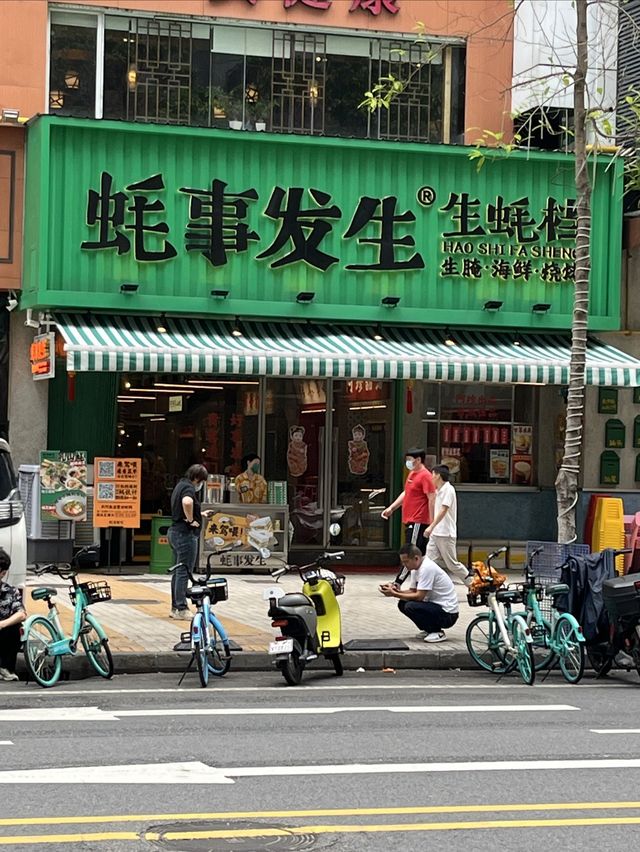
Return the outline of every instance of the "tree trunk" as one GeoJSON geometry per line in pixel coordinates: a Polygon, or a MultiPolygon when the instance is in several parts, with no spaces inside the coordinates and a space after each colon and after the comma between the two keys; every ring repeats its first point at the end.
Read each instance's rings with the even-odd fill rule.
{"type": "Polygon", "coordinates": [[[589,298],[591,204],[591,189],[588,176],[585,95],[588,61],[587,0],[575,0],[576,14],[576,41],[577,57],[574,81],[574,114],[575,172],[577,212],[576,264],[569,372],[569,383],[564,452],[561,466],[556,479],[558,542],[569,543],[576,540],[576,509],[582,449],[585,385],[585,371],[589,298]]]}

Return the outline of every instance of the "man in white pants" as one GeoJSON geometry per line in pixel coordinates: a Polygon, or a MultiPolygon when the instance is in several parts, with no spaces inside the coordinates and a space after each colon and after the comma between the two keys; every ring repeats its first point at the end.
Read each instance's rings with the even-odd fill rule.
{"type": "Polygon", "coordinates": [[[433,481],[436,487],[435,506],[433,520],[425,531],[428,541],[426,552],[426,557],[430,559],[469,586],[473,576],[457,558],[457,498],[455,490],[449,480],[450,476],[449,468],[445,465],[438,465],[433,468],[432,473],[433,481]]]}

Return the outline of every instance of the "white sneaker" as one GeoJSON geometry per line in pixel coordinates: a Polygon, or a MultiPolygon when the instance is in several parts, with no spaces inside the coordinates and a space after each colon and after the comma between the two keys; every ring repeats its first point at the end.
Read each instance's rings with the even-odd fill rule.
{"type": "Polygon", "coordinates": [[[14,673],[5,668],[0,667],[0,679],[4,681],[9,681],[14,682],[19,680],[18,676],[14,673]]]}
{"type": "Polygon", "coordinates": [[[180,620],[187,619],[191,617],[191,611],[187,608],[182,609],[172,609],[169,616],[171,618],[180,620]]]}
{"type": "Polygon", "coordinates": [[[446,640],[446,636],[444,632],[440,631],[441,632],[428,633],[424,638],[424,642],[429,643],[436,643],[441,642],[446,640]]]}

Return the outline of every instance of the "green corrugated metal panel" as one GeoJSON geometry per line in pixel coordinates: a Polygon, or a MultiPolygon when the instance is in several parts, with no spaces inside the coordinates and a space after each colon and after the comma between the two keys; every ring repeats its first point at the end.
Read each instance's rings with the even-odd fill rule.
{"type": "Polygon", "coordinates": [[[60,451],[86,450],[90,464],[96,456],[113,456],[117,410],[116,401],[118,377],[117,373],[78,373],[75,378],[75,400],[70,402],[68,397],[67,374],[60,363],[55,378],[51,380],[49,393],[48,432],[48,447],[60,451]]]}
{"type": "MultiPolygon", "coordinates": [[[[381,143],[42,117],[31,126],[27,158],[27,254],[44,250],[38,265],[26,263],[26,300],[29,305],[123,311],[217,314],[512,327],[559,328],[570,326],[572,299],[571,281],[541,281],[542,265],[556,263],[561,273],[570,275],[570,258],[536,257],[541,251],[565,253],[573,248],[572,239],[547,240],[542,213],[551,197],[562,203],[575,196],[572,157],[560,154],[518,152],[488,160],[479,173],[463,147],[381,143]],[[125,192],[128,185],[161,173],[165,189],[139,192],[166,209],[148,215],[148,225],[166,222],[177,256],[161,262],[138,262],[132,249],[119,255],[115,249],[82,250],[81,242],[98,240],[99,226],[86,224],[88,190],[98,190],[102,171],[113,175],[113,192],[125,192]],[[215,178],[226,182],[228,194],[256,189],[259,199],[248,201],[247,225],[261,237],[241,252],[228,251],[226,264],[214,267],[200,251],[185,251],[190,199],[180,188],[208,189],[215,178]],[[321,206],[338,205],[340,217],[322,219],[328,230],[318,247],[339,260],[323,272],[301,260],[274,270],[270,264],[294,248],[290,242],[271,258],[256,259],[275,239],[281,223],[264,214],[274,186],[303,188],[302,206],[315,211],[318,206],[307,193],[310,187],[331,195],[321,206]],[[374,264],[378,251],[379,222],[371,221],[356,235],[344,238],[361,197],[397,197],[396,215],[411,211],[416,221],[394,223],[393,238],[411,237],[416,246],[395,245],[396,259],[406,261],[418,251],[425,269],[382,271],[345,269],[350,264],[374,264]],[[453,193],[471,201],[469,228],[490,229],[489,208],[499,195],[507,206],[527,198],[523,218],[534,221],[523,234],[534,242],[518,244],[515,236],[496,234],[446,239],[455,246],[445,251],[443,234],[457,229],[453,216],[461,209],[444,210],[453,193]],[[465,260],[478,259],[478,280],[441,273],[448,257],[462,274],[465,260]],[[313,304],[296,305],[295,295],[304,289],[316,293],[313,304]],[[422,187],[432,188],[436,199],[425,207],[416,197],[422,187]],[[488,299],[503,301],[502,310],[490,316],[481,308],[488,299]],[[400,305],[392,311],[379,305],[383,295],[400,296],[400,305]],[[514,278],[515,263],[531,261],[533,273],[514,278]],[[553,305],[548,314],[532,316],[531,306],[539,301],[553,305]],[[123,281],[140,285],[135,295],[119,293],[123,281]],[[501,280],[494,261],[508,263],[509,279],[501,280]],[[209,297],[211,289],[230,290],[226,301],[209,297]],[[34,205],[38,215],[28,223],[34,205]]],[[[593,328],[618,328],[620,290],[621,168],[602,156],[597,164],[593,198],[591,324],[593,328]]],[[[121,234],[133,244],[132,212],[127,211],[121,234]]],[[[163,239],[146,232],[147,246],[159,250],[163,239]]],[[[127,209],[131,206],[132,192],[127,192],[127,209]]]]}

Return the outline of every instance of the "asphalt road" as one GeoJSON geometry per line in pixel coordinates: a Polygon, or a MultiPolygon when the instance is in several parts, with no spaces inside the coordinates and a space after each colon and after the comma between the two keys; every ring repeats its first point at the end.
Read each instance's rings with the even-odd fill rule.
{"type": "Polygon", "coordinates": [[[0,684],[0,847],[68,852],[153,852],[157,850],[260,852],[264,850],[389,850],[424,850],[426,843],[449,850],[520,849],[628,850],[636,846],[640,820],[640,681],[634,672],[599,683],[587,676],[579,686],[569,687],[555,673],[531,689],[511,677],[500,680],[484,673],[438,672],[368,673],[347,673],[341,680],[324,673],[308,673],[303,687],[288,688],[276,673],[232,673],[202,691],[194,674],[178,689],[176,676],[121,676],[108,683],[94,679],[64,683],[48,691],[22,684],[0,684]]]}

